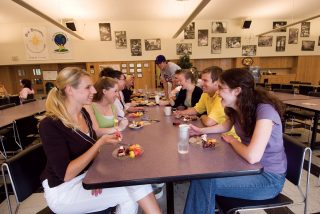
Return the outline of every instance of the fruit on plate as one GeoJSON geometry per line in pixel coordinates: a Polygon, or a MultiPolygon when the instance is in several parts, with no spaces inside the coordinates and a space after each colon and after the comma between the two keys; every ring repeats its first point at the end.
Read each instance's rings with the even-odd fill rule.
{"type": "Polygon", "coordinates": [[[130,158],[134,158],[140,156],[142,153],[142,149],[140,145],[138,144],[132,144],[134,145],[130,145],[128,149],[129,150],[129,154],[130,158]]]}
{"type": "Polygon", "coordinates": [[[135,113],[131,113],[130,112],[129,117],[139,117],[143,116],[143,112],[136,112],[135,113]]]}
{"type": "Polygon", "coordinates": [[[207,135],[205,134],[201,136],[202,144],[203,148],[215,148],[215,147],[217,140],[213,138],[207,138],[207,135]]]}

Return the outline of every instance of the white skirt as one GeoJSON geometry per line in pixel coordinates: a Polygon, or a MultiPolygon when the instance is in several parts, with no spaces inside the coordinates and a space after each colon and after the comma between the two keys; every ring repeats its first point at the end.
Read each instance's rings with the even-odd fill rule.
{"type": "Polygon", "coordinates": [[[85,173],[78,176],[67,182],[65,182],[56,187],[50,188],[47,180],[44,180],[42,184],[44,188],[45,196],[48,205],[52,211],[58,214],[75,214],[95,212],[107,209],[109,207],[113,207],[118,205],[117,209],[117,213],[129,214],[133,214],[137,213],[138,209],[137,201],[143,198],[147,195],[153,191],[151,185],[144,185],[121,187],[112,188],[108,188],[102,189],[102,193],[100,195],[96,196],[91,195],[91,190],[87,190],[83,188],[82,183],[83,178],[85,177],[85,173]]]}

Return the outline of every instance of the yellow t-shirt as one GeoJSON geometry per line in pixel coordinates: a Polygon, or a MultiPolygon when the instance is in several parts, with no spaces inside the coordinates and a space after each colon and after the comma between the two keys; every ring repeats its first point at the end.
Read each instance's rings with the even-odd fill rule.
{"type": "MultiPolygon", "coordinates": [[[[212,119],[218,123],[222,123],[226,120],[226,116],[224,110],[224,108],[221,103],[221,97],[219,97],[216,93],[214,96],[210,97],[208,93],[202,93],[202,94],[199,101],[198,102],[195,106],[195,110],[200,114],[207,112],[208,117],[212,119]]],[[[228,132],[225,134],[230,134],[234,136],[235,138],[240,139],[236,134],[233,126],[232,129],[228,132]]]]}

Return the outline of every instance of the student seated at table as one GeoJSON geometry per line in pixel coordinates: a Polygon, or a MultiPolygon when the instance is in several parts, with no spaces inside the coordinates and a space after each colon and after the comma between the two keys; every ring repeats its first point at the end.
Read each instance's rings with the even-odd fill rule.
{"type": "Polygon", "coordinates": [[[8,96],[8,93],[4,85],[5,84],[0,83],[0,97],[4,97],[8,96]]]}
{"type": "Polygon", "coordinates": [[[96,92],[89,74],[80,68],[68,67],[59,72],[56,82],[56,87],[50,90],[46,103],[46,117],[40,121],[40,135],[47,159],[47,164],[42,176],[42,184],[44,188],[45,196],[48,205],[54,213],[84,213],[100,211],[117,205],[117,213],[137,213],[138,203],[146,213],[160,213],[158,205],[152,191],[151,185],[145,185],[111,188],[88,190],[84,189],[82,185],[82,181],[93,160],[99,153],[102,146],[113,143],[114,144],[118,142],[120,133],[111,135],[102,135],[98,140],[92,125],[92,122],[88,113],[83,106],[86,105],[91,105],[93,97],[96,92]]]}
{"type": "Polygon", "coordinates": [[[170,103],[173,107],[177,108],[177,107],[185,109],[189,107],[194,107],[195,105],[199,100],[202,94],[202,89],[196,86],[195,83],[195,78],[193,74],[190,70],[184,69],[182,70],[176,70],[175,75],[178,80],[179,85],[182,87],[178,94],[177,98],[175,100],[171,99],[170,98],[170,103]]]}
{"type": "Polygon", "coordinates": [[[115,99],[117,98],[118,90],[118,85],[116,81],[112,78],[106,77],[107,78],[100,79],[93,85],[98,93],[94,94],[93,101],[91,105],[86,105],[85,108],[89,114],[93,124],[93,127],[98,137],[99,137],[105,134],[109,134],[124,130],[128,124],[128,120],[125,117],[123,118],[118,117],[117,109],[114,104],[115,99]]]}
{"type": "Polygon", "coordinates": [[[32,97],[33,97],[34,93],[34,89],[33,91],[32,86],[31,80],[27,79],[22,79],[20,82],[21,87],[22,85],[22,89],[19,93],[19,97],[21,102],[27,99],[28,97],[28,95],[32,97]]]}
{"type": "Polygon", "coordinates": [[[126,77],[126,82],[125,87],[122,91],[124,98],[124,102],[126,103],[130,103],[131,101],[131,97],[133,93],[134,83],[134,76],[132,75],[125,75],[126,77]]]}
{"type": "Polygon", "coordinates": [[[222,100],[222,104],[225,108],[228,118],[224,123],[211,127],[199,128],[190,124],[190,135],[209,133],[223,133],[229,130],[234,125],[241,142],[232,136],[222,135],[223,140],[231,145],[235,152],[251,164],[260,162],[265,170],[261,174],[244,176],[196,180],[192,181],[189,190],[184,212],[185,214],[202,213],[215,213],[215,195],[244,199],[257,200],[271,199],[278,195],[282,190],[285,180],[287,165],[287,161],[283,143],[281,117],[284,109],[280,101],[262,89],[255,89],[254,80],[253,76],[246,70],[240,69],[230,69],[221,74],[219,82],[219,88],[218,93],[222,100]]]}
{"type": "MultiPolygon", "coordinates": [[[[215,93],[218,89],[218,78],[223,72],[221,68],[216,66],[212,66],[207,68],[203,70],[201,74],[201,78],[203,83],[203,92],[197,104],[193,107],[187,109],[187,110],[178,111],[174,114],[187,115],[196,115],[201,114],[200,118],[203,125],[208,126],[213,126],[221,123],[225,121],[226,117],[225,112],[224,114],[224,109],[221,103],[221,98],[215,93]]],[[[233,127],[232,130],[228,133],[237,137],[233,127]]]]}

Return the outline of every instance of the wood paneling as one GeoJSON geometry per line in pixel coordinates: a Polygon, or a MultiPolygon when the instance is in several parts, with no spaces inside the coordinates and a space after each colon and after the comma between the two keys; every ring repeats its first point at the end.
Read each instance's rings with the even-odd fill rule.
{"type": "Polygon", "coordinates": [[[260,83],[264,83],[264,80],[267,79],[268,79],[268,83],[276,83],[287,84],[291,82],[289,81],[293,81],[296,80],[296,75],[294,74],[289,74],[287,75],[262,75],[260,79],[260,83]]]}
{"type": "Polygon", "coordinates": [[[200,72],[201,71],[208,67],[214,66],[218,66],[222,68],[223,69],[229,69],[235,67],[235,58],[216,58],[214,59],[194,59],[193,62],[193,66],[197,68],[200,72]]]}
{"type": "Polygon", "coordinates": [[[314,85],[318,85],[320,80],[320,56],[299,56],[297,62],[298,60],[297,67],[297,80],[305,82],[310,82],[314,85]]]}

